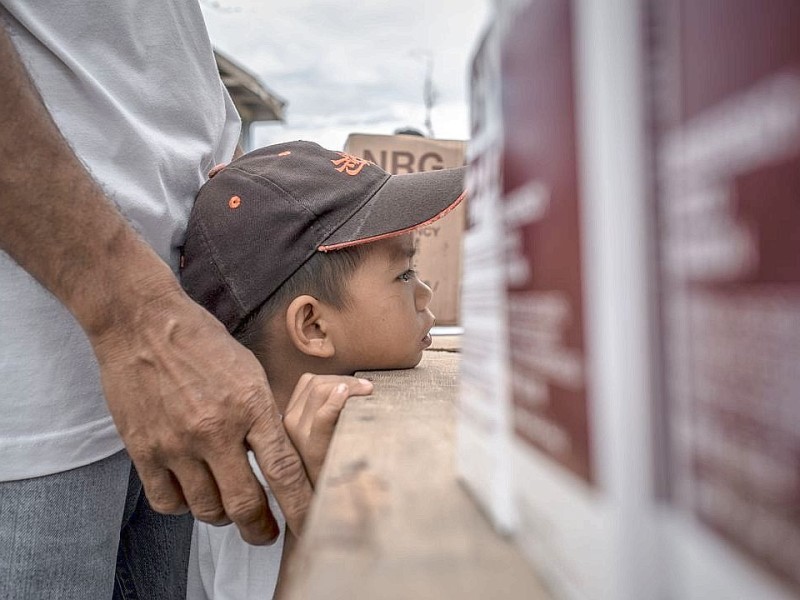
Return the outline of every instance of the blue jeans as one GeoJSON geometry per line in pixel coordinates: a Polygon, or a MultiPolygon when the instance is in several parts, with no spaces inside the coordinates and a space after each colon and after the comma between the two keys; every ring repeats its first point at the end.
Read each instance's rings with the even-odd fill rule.
{"type": "Polygon", "coordinates": [[[0,600],[102,600],[111,598],[125,600],[185,600],[186,575],[192,528],[192,515],[172,516],[160,515],[151,509],[144,495],[141,483],[126,452],[122,451],[108,458],[86,466],[61,473],[31,479],[0,483],[0,600]]]}

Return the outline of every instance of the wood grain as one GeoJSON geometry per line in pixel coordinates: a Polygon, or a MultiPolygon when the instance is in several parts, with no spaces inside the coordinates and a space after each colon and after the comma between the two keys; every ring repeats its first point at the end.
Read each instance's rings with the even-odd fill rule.
{"type": "Polygon", "coordinates": [[[497,535],[458,482],[454,467],[454,435],[458,353],[429,350],[416,370],[362,373],[375,382],[375,394],[365,398],[352,398],[343,412],[317,488],[317,495],[299,549],[290,566],[286,598],[315,600],[388,599],[543,599],[548,598],[531,568],[509,541],[497,535]]]}
{"type": "Polygon", "coordinates": [[[459,351],[461,346],[462,335],[448,335],[438,336],[432,336],[432,344],[429,350],[432,351],[459,351]]]}

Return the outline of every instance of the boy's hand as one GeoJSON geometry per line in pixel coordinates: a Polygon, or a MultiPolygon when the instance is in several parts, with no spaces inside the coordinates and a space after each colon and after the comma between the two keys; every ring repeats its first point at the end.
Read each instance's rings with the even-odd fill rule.
{"type": "Polygon", "coordinates": [[[373,389],[372,383],[366,380],[347,376],[327,375],[317,375],[306,373],[301,376],[289,401],[284,416],[284,425],[291,440],[303,460],[312,485],[315,485],[330,443],[338,417],[348,398],[354,395],[369,395],[373,389]]]}

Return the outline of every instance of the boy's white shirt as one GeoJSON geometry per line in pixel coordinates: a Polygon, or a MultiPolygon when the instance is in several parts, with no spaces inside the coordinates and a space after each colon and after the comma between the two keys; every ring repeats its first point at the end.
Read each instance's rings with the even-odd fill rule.
{"type": "Polygon", "coordinates": [[[188,571],[187,590],[187,600],[261,600],[273,598],[283,551],[285,528],[285,519],[257,464],[253,453],[248,451],[248,459],[255,475],[265,490],[270,508],[281,530],[277,541],[269,546],[253,546],[245,542],[234,524],[218,527],[197,521],[194,525],[188,571]]]}

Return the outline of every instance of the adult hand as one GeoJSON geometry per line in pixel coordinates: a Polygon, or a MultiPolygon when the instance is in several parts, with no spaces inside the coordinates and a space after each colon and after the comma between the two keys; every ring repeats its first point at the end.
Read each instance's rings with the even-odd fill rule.
{"type": "Polygon", "coordinates": [[[344,376],[330,375],[317,375],[306,373],[301,376],[291,396],[284,415],[284,424],[291,440],[301,456],[312,485],[315,485],[330,444],[338,417],[349,396],[370,394],[374,386],[367,380],[344,376]]]}
{"type": "Polygon", "coordinates": [[[135,322],[112,327],[94,342],[107,403],[129,453],[136,466],[152,507],[159,512],[180,513],[190,509],[197,519],[219,525],[234,521],[247,542],[257,544],[269,542],[279,533],[269,509],[263,492],[251,471],[245,453],[251,448],[292,529],[298,534],[311,498],[311,488],[301,461],[285,433],[262,368],[251,353],[232,339],[223,326],[177,290],[144,306],[135,322]]]}
{"type": "Polygon", "coordinates": [[[138,470],[153,508],[167,513],[191,509],[199,519],[215,523],[235,521],[247,542],[266,543],[278,533],[263,493],[248,465],[245,451],[251,446],[292,530],[299,533],[313,493],[302,464],[282,426],[261,367],[253,355],[234,341],[214,318],[184,294],[170,269],[133,229],[90,176],[56,128],[4,29],[0,26],[0,155],[0,180],[4,188],[0,198],[0,246],[70,310],[90,339],[101,367],[101,375],[111,413],[138,470]]]}

